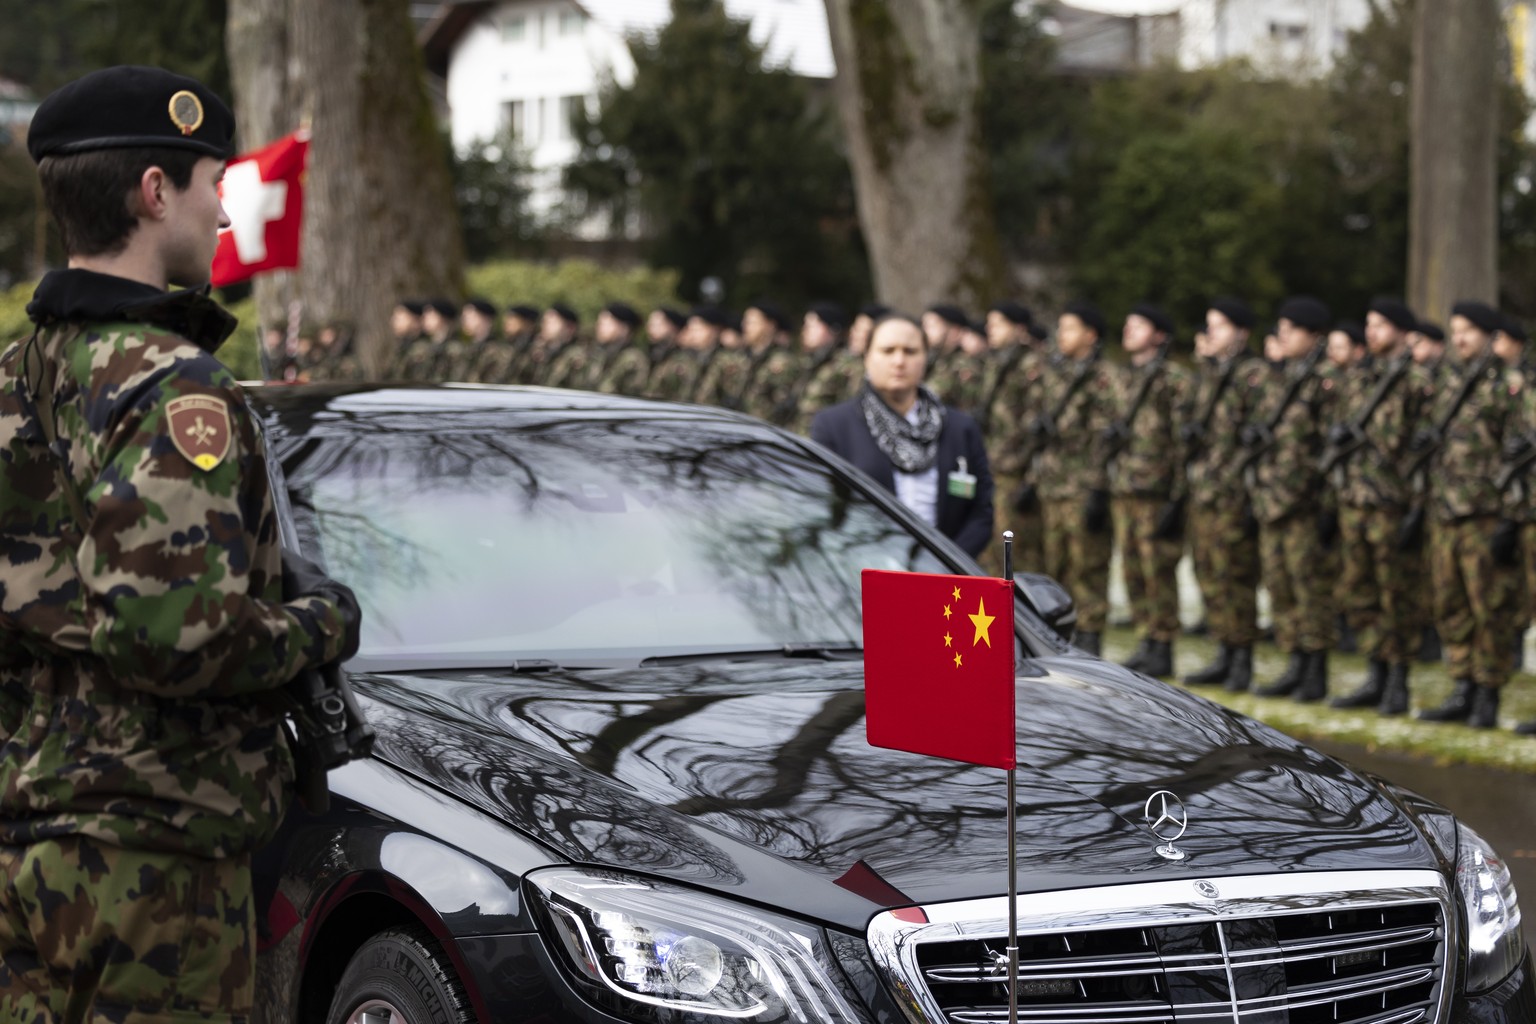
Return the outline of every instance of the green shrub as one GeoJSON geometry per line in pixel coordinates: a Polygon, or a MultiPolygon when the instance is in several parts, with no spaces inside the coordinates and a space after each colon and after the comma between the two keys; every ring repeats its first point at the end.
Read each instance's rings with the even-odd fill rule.
{"type": "Polygon", "coordinates": [[[627,302],[643,315],[658,305],[684,305],[677,296],[678,276],[675,271],[638,267],[619,270],[604,268],[589,260],[573,259],[555,263],[509,260],[492,262],[473,267],[467,272],[470,295],[483,296],[500,306],[523,302],[543,309],[558,301],[573,307],[584,323],[589,326],[603,306],[612,301],[627,302]]]}

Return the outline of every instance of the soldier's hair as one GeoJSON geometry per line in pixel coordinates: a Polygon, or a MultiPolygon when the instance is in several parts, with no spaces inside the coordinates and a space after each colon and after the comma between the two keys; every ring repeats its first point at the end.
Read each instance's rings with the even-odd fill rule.
{"type": "Polygon", "coordinates": [[[929,342],[920,322],[913,317],[903,313],[894,311],[887,311],[885,314],[875,319],[870,332],[870,339],[872,340],[876,332],[884,325],[891,322],[900,322],[916,328],[921,339],[922,348],[926,351],[929,347],[929,342]]]}
{"type": "Polygon", "coordinates": [[[146,170],[158,166],[177,190],[184,190],[190,185],[195,165],[206,155],[192,150],[154,147],[104,149],[46,157],[38,164],[45,204],[58,226],[67,256],[115,255],[125,249],[138,222],[132,198],[146,170]]]}

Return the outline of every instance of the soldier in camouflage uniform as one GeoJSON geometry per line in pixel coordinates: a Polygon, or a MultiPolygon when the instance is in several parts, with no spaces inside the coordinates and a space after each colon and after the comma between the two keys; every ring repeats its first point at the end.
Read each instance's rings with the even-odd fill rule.
{"type": "Polygon", "coordinates": [[[1330,315],[1326,306],[1310,297],[1292,297],[1280,306],[1277,336],[1284,367],[1268,379],[1254,418],[1244,429],[1243,438],[1253,461],[1252,502],[1260,527],[1259,543],[1264,584],[1270,597],[1277,645],[1290,654],[1288,667],[1280,677],[1258,691],[1263,696],[1291,695],[1303,702],[1319,701],[1327,695],[1328,652],[1335,645],[1333,579],[1323,567],[1331,534],[1337,531],[1337,515],[1327,503],[1326,486],[1317,464],[1328,425],[1333,421],[1337,384],[1322,356],[1330,315]]]}
{"type": "Polygon", "coordinates": [[[954,348],[938,361],[928,375],[927,382],[930,388],[948,406],[961,409],[981,420],[979,408],[983,401],[986,382],[988,348],[984,331],[976,329],[975,325],[968,324],[954,332],[958,340],[954,348]]]}
{"type": "Polygon", "coordinates": [[[406,350],[421,337],[421,318],[425,307],[423,302],[414,300],[402,300],[392,309],[390,323],[394,345],[389,354],[384,370],[385,379],[400,379],[406,350]]]}
{"type": "Polygon", "coordinates": [[[777,304],[767,301],[758,301],[744,311],[742,322],[743,344],[739,347],[724,349],[718,352],[696,387],[694,401],[726,409],[741,409],[743,396],[758,362],[773,350],[786,348],[789,323],[786,316],[777,304]]]}
{"type": "Polygon", "coordinates": [[[1043,365],[1037,400],[1024,410],[1026,443],[1037,452],[1023,474],[1036,483],[1042,516],[1044,571],[1069,589],[1078,612],[1076,645],[1091,654],[1099,653],[1108,607],[1107,593],[1112,541],[1104,433],[1112,421],[1113,371],[1099,356],[1100,341],[1107,326],[1101,313],[1089,304],[1073,303],[1057,320],[1057,353],[1043,365]]]}
{"type": "Polygon", "coordinates": [[[1207,311],[1204,340],[1197,340],[1200,371],[1191,416],[1181,429],[1188,491],[1188,540],[1211,634],[1219,646],[1213,663],[1183,678],[1189,685],[1220,685],[1231,692],[1245,692],[1252,683],[1252,647],[1258,636],[1257,599],[1260,571],[1257,530],[1241,468],[1246,453],[1240,442],[1241,429],[1253,416],[1271,371],[1264,361],[1251,353],[1247,345],[1257,318],[1246,304],[1234,298],[1217,298],[1207,311]]]}
{"type": "Polygon", "coordinates": [[[464,303],[460,316],[463,332],[463,342],[457,349],[445,354],[443,380],[474,382],[486,353],[499,340],[497,308],[486,298],[474,297],[464,303]]]}
{"type": "Polygon", "coordinates": [[[863,359],[844,344],[842,335],[847,326],[842,308],[824,304],[806,317],[802,331],[803,365],[801,381],[794,396],[790,428],[803,435],[809,433],[811,421],[820,410],[850,399],[860,391],[864,377],[863,359]]]}
{"type": "MultiPolygon", "coordinates": [[[[1408,607],[1420,637],[1419,660],[1436,662],[1443,656],[1436,628],[1432,597],[1429,591],[1432,576],[1430,545],[1423,539],[1434,527],[1426,521],[1415,548],[1418,555],[1408,568],[1409,590],[1408,607]]],[[[1410,335],[1410,345],[1414,360],[1429,376],[1432,382],[1438,387],[1442,378],[1446,340],[1443,328],[1434,322],[1420,320],[1410,335]]]]}
{"type": "Polygon", "coordinates": [[[1134,306],[1123,328],[1122,343],[1131,364],[1114,376],[1113,421],[1107,440],[1112,454],[1111,479],[1115,529],[1133,619],[1142,635],[1137,651],[1124,663],[1135,670],[1159,677],[1173,674],[1173,642],[1179,631],[1177,565],[1182,555],[1186,491],[1184,450],[1179,427],[1190,419],[1195,385],[1186,369],[1167,361],[1167,351],[1176,329],[1171,317],[1156,305],[1144,303],[1134,306]]]}
{"type": "Polygon", "coordinates": [[[63,87],[38,108],[27,139],[72,267],[45,276],[28,308],[36,333],[0,353],[0,773],[0,1021],[245,1021],[253,1011],[255,918],[250,853],[273,835],[286,808],[293,764],[280,722],[282,689],[300,670],[349,656],[357,642],[357,606],[347,589],[280,552],[259,434],[234,378],[211,354],[234,328],[233,319],[206,295],[222,214],[217,181],[232,148],[233,118],[221,99],[193,80],[153,68],[110,68],[63,87]],[[292,570],[298,599],[282,601],[283,575],[292,570]],[[197,287],[168,293],[169,281],[197,287]]]}
{"type": "Polygon", "coordinates": [[[522,374],[537,341],[542,314],[536,307],[520,304],[507,306],[502,319],[502,343],[493,345],[483,353],[471,371],[477,381],[482,383],[509,384],[526,383],[522,374]]]}
{"type": "Polygon", "coordinates": [[[366,372],[353,344],[354,336],[350,327],[326,324],[317,334],[314,365],[309,378],[315,381],[359,382],[366,379],[366,372]]]}
{"type": "Polygon", "coordinates": [[[674,348],[653,365],[647,384],[648,397],[666,401],[692,401],[701,380],[719,349],[719,337],[729,321],[726,313],[717,307],[703,306],[692,310],[674,348]]]}
{"type": "Polygon", "coordinates": [[[1419,713],[1422,720],[1463,721],[1479,729],[1496,727],[1500,691],[1511,675],[1511,652],[1520,619],[1518,525],[1506,518],[1505,498],[1496,486],[1505,441],[1520,429],[1520,382],[1493,352],[1491,343],[1504,324],[1497,311],[1480,302],[1461,302],[1452,307],[1451,332],[1456,358],[1455,372],[1440,383],[1428,423],[1413,440],[1416,451],[1431,453],[1426,474],[1430,487],[1432,570],[1438,627],[1454,689],[1442,706],[1419,713]]]}
{"type": "MultiPolygon", "coordinates": [[[[742,410],[779,427],[790,427],[794,420],[798,395],[808,363],[800,349],[786,340],[785,344],[773,346],[758,355],[742,397],[742,410]]],[[[846,312],[832,303],[816,303],[805,313],[801,323],[801,338],[818,331],[828,333],[834,340],[838,328],[829,325],[846,323],[846,312]]]]}
{"type": "MultiPolygon", "coordinates": [[[[977,418],[987,445],[995,482],[995,518],[1001,532],[1014,532],[1014,564],[1022,571],[1043,571],[1043,533],[1038,498],[1031,483],[1026,490],[1023,460],[1028,442],[1024,430],[1033,417],[1036,387],[1042,374],[1046,356],[1042,348],[1047,333],[1033,322],[1031,311],[1017,303],[1006,301],[995,304],[987,317],[989,350],[983,388],[982,410],[977,418]]],[[[983,565],[990,572],[1002,572],[995,545],[983,554],[983,565]]]]}
{"type": "Polygon", "coordinates": [[[433,382],[441,379],[438,374],[446,344],[454,336],[457,307],[447,299],[432,299],[423,304],[422,333],[404,349],[392,375],[398,379],[416,382],[433,382]]]}
{"type": "Polygon", "coordinates": [[[590,389],[609,394],[636,396],[643,395],[650,369],[649,357],[636,338],[641,322],[638,312],[626,303],[612,301],[600,312],[594,326],[594,336],[602,348],[602,355],[586,385],[590,389]]]}
{"type": "Polygon", "coordinates": [[[591,343],[580,338],[580,317],[571,307],[562,303],[554,303],[544,312],[538,345],[538,354],[534,360],[538,368],[533,379],[528,382],[550,387],[565,388],[580,387],[591,367],[598,359],[591,343]]]}
{"type": "Polygon", "coordinates": [[[1368,658],[1367,678],[1358,690],[1331,702],[1338,708],[1376,707],[1384,716],[1405,714],[1409,704],[1409,665],[1417,649],[1416,622],[1408,606],[1413,566],[1419,559],[1418,551],[1404,551],[1397,534],[1414,498],[1405,471],[1409,446],[1433,400],[1433,381],[1414,361],[1406,338],[1418,320],[1401,300],[1383,297],[1371,302],[1365,329],[1371,363],[1350,373],[1340,391],[1338,422],[1330,429],[1328,454],[1338,501],[1343,572],[1338,585],[1345,618],[1368,658]]]}

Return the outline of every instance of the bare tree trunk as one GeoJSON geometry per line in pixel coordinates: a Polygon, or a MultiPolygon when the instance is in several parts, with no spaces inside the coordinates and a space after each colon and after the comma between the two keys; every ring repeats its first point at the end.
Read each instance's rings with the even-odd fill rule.
{"type": "Polygon", "coordinates": [[[393,303],[408,295],[457,295],[461,292],[464,256],[445,148],[438,134],[425,91],[422,67],[405,0],[230,0],[229,27],[232,78],[246,146],[261,144],[308,123],[312,134],[307,176],[300,270],[292,275],[275,275],[258,286],[258,308],[265,323],[282,323],[290,297],[301,301],[305,323],[351,325],[358,350],[371,373],[377,373],[389,356],[388,316],[393,303]]]}
{"type": "Polygon", "coordinates": [[[973,0],[825,0],[838,72],[833,87],[849,148],[861,222],[869,247],[876,288],[882,300],[910,309],[944,298],[982,304],[997,297],[1005,279],[977,113],[979,90],[979,5],[973,0]]]}
{"type": "Polygon", "coordinates": [[[1418,0],[1414,42],[1410,176],[1411,193],[1408,283],[1408,300],[1427,316],[1443,321],[1456,299],[1475,299],[1497,303],[1497,150],[1499,69],[1494,50],[1502,29],[1496,0],[1418,0]]]}

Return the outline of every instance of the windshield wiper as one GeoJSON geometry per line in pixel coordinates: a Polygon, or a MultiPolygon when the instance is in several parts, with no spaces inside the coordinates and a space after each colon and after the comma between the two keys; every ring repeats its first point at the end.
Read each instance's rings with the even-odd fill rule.
{"type": "Polygon", "coordinates": [[[818,659],[831,661],[856,660],[862,657],[862,645],[847,643],[809,643],[801,642],[784,644],[774,647],[725,649],[653,656],[641,660],[640,666],[659,666],[723,660],[750,660],[776,658],[818,659]]]}

